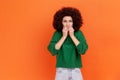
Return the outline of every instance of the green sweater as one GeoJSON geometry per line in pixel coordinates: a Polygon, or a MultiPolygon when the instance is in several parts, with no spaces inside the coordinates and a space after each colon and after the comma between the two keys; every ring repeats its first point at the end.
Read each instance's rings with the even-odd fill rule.
{"type": "Polygon", "coordinates": [[[48,46],[48,49],[52,55],[52,56],[56,55],[56,67],[71,68],[80,68],[82,67],[81,54],[85,54],[86,50],[87,52],[88,46],[86,42],[86,40],[81,30],[79,30],[75,32],[74,33],[75,36],[80,42],[76,47],[73,41],[72,40],[69,35],[67,37],[59,50],[56,50],[55,48],[55,44],[59,41],[62,36],[62,33],[57,31],[55,31],[50,42],[48,46]]]}

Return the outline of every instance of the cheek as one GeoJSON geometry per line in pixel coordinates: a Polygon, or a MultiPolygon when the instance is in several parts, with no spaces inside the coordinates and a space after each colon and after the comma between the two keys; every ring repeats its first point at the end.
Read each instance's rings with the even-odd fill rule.
{"type": "Polygon", "coordinates": [[[70,27],[74,26],[73,25],[73,23],[70,23],[70,27]]]}
{"type": "Polygon", "coordinates": [[[65,26],[65,23],[63,21],[62,25],[65,26]]]}
{"type": "Polygon", "coordinates": [[[73,23],[70,24],[73,25],[73,23]]]}

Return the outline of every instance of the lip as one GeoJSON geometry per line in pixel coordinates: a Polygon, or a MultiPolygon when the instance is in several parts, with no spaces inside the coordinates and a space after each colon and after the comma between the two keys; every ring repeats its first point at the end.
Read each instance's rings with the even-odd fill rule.
{"type": "Polygon", "coordinates": [[[71,26],[67,26],[65,27],[69,27],[71,26]]]}

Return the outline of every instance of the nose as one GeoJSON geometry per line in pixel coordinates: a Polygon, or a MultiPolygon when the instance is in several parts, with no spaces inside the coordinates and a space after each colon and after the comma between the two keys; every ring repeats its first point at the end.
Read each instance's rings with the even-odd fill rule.
{"type": "Polygon", "coordinates": [[[67,29],[69,26],[70,25],[66,25],[67,29]]]}
{"type": "Polygon", "coordinates": [[[67,21],[66,26],[69,27],[69,22],[68,23],[67,21]]]}

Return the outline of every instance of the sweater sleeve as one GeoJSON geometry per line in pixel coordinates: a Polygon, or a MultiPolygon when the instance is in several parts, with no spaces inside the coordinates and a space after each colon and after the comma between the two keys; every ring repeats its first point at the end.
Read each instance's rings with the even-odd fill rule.
{"type": "Polygon", "coordinates": [[[84,36],[82,32],[80,30],[77,35],[77,37],[80,42],[76,47],[77,52],[80,54],[85,54],[88,48],[88,45],[84,36]]]}
{"type": "Polygon", "coordinates": [[[55,47],[56,42],[57,44],[58,38],[58,33],[56,32],[55,31],[50,42],[47,48],[48,48],[48,49],[52,55],[53,56],[57,54],[59,50],[58,51],[55,47]]]}

